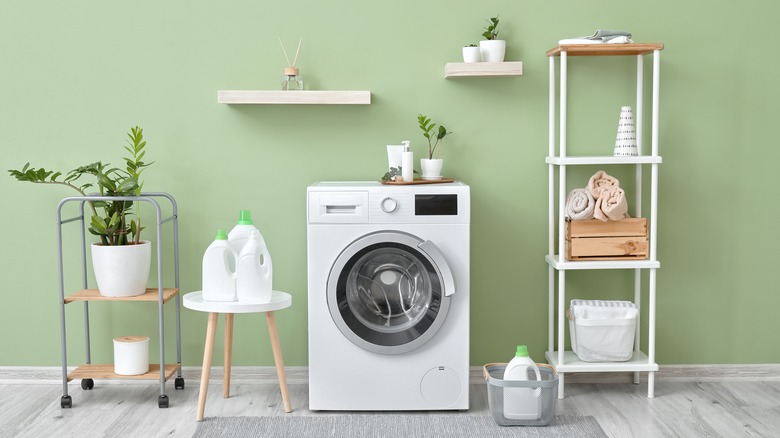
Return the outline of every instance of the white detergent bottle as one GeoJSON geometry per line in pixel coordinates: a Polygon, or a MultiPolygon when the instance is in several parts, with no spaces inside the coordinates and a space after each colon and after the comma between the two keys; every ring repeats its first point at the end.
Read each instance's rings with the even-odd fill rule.
{"type": "Polygon", "coordinates": [[[228,242],[228,236],[224,229],[218,230],[214,241],[206,250],[203,258],[202,267],[202,296],[204,301],[236,301],[236,277],[230,263],[235,264],[236,256],[228,242]]]}
{"type": "Polygon", "coordinates": [[[271,301],[272,295],[272,261],[264,241],[258,230],[250,230],[249,238],[238,256],[236,275],[236,291],[239,302],[254,303],[267,303],[271,301]]]}
{"type": "MultiPolygon", "coordinates": [[[[533,420],[541,418],[541,388],[521,387],[503,387],[504,399],[504,415],[507,419],[524,420],[533,420]]],[[[531,369],[535,372],[536,380],[541,380],[541,375],[538,367],[534,361],[529,357],[526,345],[518,345],[515,357],[509,362],[505,370],[504,376],[504,380],[509,381],[525,381],[529,380],[529,370],[531,369]]]]}
{"type": "Polygon", "coordinates": [[[410,148],[411,141],[401,141],[404,146],[404,150],[401,155],[401,161],[402,175],[404,182],[411,183],[414,179],[414,171],[413,166],[414,164],[413,153],[410,148]]]}
{"type": "Polygon", "coordinates": [[[253,230],[258,230],[253,224],[249,210],[240,210],[239,219],[236,226],[228,233],[228,240],[235,253],[239,254],[249,238],[250,232],[253,230]]]}

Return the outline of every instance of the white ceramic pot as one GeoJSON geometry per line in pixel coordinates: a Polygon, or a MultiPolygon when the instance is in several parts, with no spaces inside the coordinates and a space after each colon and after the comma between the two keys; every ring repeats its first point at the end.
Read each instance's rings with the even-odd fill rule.
{"type": "Polygon", "coordinates": [[[427,180],[436,180],[442,178],[442,173],[443,159],[424,159],[424,158],[420,160],[421,164],[422,174],[422,179],[427,180]]]}
{"type": "Polygon", "coordinates": [[[463,47],[462,49],[463,59],[464,63],[474,63],[480,61],[480,51],[479,47],[463,47]]]}
{"type": "Polygon", "coordinates": [[[484,40],[480,42],[480,54],[483,62],[503,62],[505,56],[506,44],[506,40],[484,40]]]}
{"type": "Polygon", "coordinates": [[[92,263],[98,288],[101,295],[113,297],[124,297],[140,295],[144,293],[147,286],[150,268],[151,256],[151,245],[149,241],[143,241],[136,245],[109,246],[96,243],[92,243],[92,263]]]}

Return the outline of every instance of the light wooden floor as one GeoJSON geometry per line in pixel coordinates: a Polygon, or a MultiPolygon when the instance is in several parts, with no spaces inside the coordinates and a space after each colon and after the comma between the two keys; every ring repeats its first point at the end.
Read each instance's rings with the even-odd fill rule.
{"type": "MultiPolygon", "coordinates": [[[[780,382],[741,381],[737,382],[702,383],[656,382],[656,399],[647,399],[645,384],[616,383],[600,384],[566,383],[567,398],[558,402],[556,415],[593,415],[610,437],[780,437],[780,382]]],[[[68,387],[75,406],[71,409],[60,409],[61,384],[0,384],[0,437],[169,437],[190,437],[196,428],[197,379],[189,379],[184,390],[176,391],[169,385],[170,409],[159,409],[156,404],[158,384],[96,381],[95,389],[83,392],[76,382],[68,387]]],[[[273,384],[234,384],[230,399],[222,399],[221,382],[216,381],[209,388],[205,416],[336,415],[341,413],[316,413],[308,410],[308,386],[300,383],[289,384],[293,413],[284,414],[278,386],[273,384]]],[[[471,409],[466,412],[452,412],[447,415],[485,415],[488,411],[485,386],[473,384],[471,388],[471,409]]]]}

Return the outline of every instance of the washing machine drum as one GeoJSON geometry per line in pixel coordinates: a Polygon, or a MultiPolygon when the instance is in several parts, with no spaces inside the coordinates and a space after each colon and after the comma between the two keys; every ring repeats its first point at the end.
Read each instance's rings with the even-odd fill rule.
{"type": "Polygon", "coordinates": [[[429,341],[437,332],[446,318],[454,288],[453,277],[439,249],[431,242],[406,233],[395,231],[384,231],[366,235],[350,244],[338,257],[331,270],[328,281],[327,298],[330,313],[339,330],[351,341],[362,348],[376,353],[397,354],[414,350],[429,341]]]}

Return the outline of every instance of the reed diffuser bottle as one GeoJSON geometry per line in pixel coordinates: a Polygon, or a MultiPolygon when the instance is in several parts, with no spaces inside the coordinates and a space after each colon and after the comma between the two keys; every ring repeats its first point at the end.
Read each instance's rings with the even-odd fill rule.
{"type": "Polygon", "coordinates": [[[299,70],[296,66],[297,60],[300,50],[302,39],[300,39],[294,60],[290,64],[289,58],[280,37],[278,37],[281,46],[288,64],[288,67],[284,69],[284,75],[282,78],[282,91],[299,91],[304,89],[304,82],[299,70]]]}

